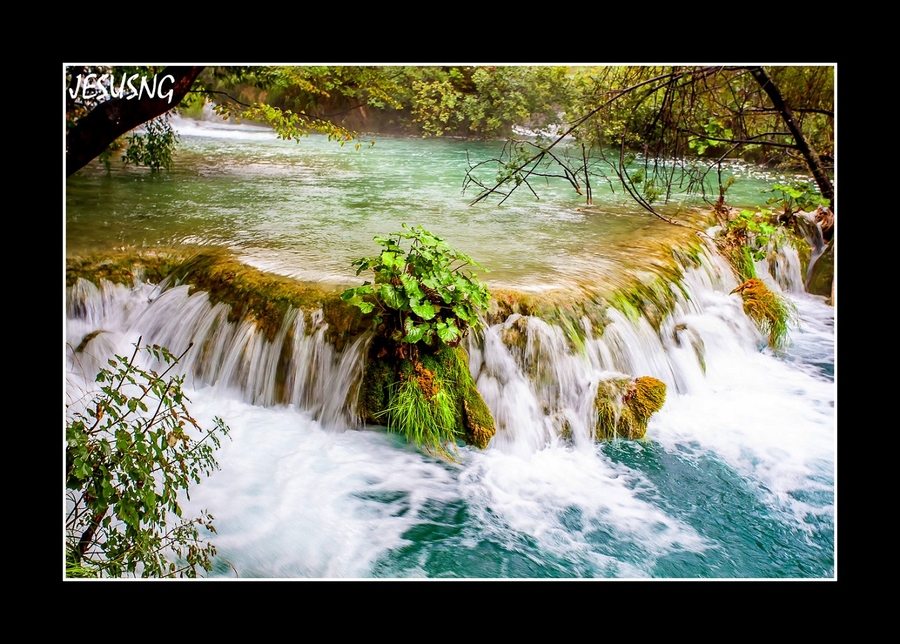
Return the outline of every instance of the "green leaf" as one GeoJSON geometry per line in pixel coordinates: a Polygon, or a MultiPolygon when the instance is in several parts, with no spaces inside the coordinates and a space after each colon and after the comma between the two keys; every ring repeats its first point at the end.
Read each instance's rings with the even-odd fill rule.
{"type": "Polygon", "coordinates": [[[421,341],[425,336],[426,332],[430,331],[430,325],[413,323],[411,319],[407,319],[405,326],[406,334],[403,338],[403,341],[412,344],[421,341]]]}
{"type": "Polygon", "coordinates": [[[449,344],[460,338],[461,333],[452,320],[448,323],[439,322],[435,325],[438,336],[444,343],[449,344]]]}
{"type": "Polygon", "coordinates": [[[394,286],[391,284],[386,283],[380,285],[378,291],[378,295],[385,305],[390,308],[399,310],[403,308],[404,303],[404,299],[394,286]]]}
{"type": "Polygon", "coordinates": [[[414,304],[412,297],[410,300],[410,308],[414,313],[424,320],[429,320],[435,317],[436,312],[434,307],[430,302],[426,302],[419,304],[414,304]]]}

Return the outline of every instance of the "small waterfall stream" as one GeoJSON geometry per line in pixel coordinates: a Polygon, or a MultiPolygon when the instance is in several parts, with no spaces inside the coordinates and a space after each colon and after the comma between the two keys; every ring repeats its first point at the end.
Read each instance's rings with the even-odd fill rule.
{"type": "Polygon", "coordinates": [[[833,312],[821,299],[803,293],[796,254],[776,258],[772,278],[765,262],[758,267],[772,287],[793,298],[800,312],[794,351],[776,356],[742,308],[733,275],[717,254],[707,251],[670,286],[673,308],[657,323],[598,301],[588,303],[607,321],[599,334],[588,318],[573,319],[574,330],[534,315],[514,313],[465,338],[472,375],[497,424],[497,433],[485,451],[464,447],[459,465],[434,461],[379,427],[361,427],[355,416],[355,400],[370,334],[362,334],[340,351],[327,341],[323,312],[292,311],[270,341],[248,321],[229,322],[228,308],[187,287],[139,283],[133,288],[80,281],[67,291],[67,388],[70,400],[89,388],[93,372],[112,352],[129,355],[135,342],[160,344],[177,353],[194,343],[181,365],[197,413],[220,416],[232,426],[233,440],[220,451],[222,470],[192,490],[190,505],[207,508],[220,519],[217,545],[230,566],[217,569],[214,575],[256,577],[721,577],[828,577],[834,575],[835,394],[833,368],[833,312]],[[644,442],[592,440],[595,398],[599,381],[619,374],[655,377],[668,385],[666,404],[651,420],[644,442]]]}

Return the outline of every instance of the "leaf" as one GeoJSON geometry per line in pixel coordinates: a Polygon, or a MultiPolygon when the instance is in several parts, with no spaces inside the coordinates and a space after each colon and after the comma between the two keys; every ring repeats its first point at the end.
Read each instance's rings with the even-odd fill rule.
{"type": "Polygon", "coordinates": [[[378,295],[385,305],[390,308],[399,310],[403,308],[404,299],[394,286],[392,284],[384,283],[379,286],[378,295]]]}
{"type": "Polygon", "coordinates": [[[411,319],[407,319],[405,326],[406,334],[403,338],[403,341],[412,344],[418,342],[424,338],[426,332],[430,330],[430,325],[418,324],[414,323],[411,319]]]}
{"type": "Polygon", "coordinates": [[[451,320],[449,323],[440,322],[436,324],[436,329],[438,336],[444,343],[449,344],[458,339],[461,335],[459,330],[451,320]]]}
{"type": "Polygon", "coordinates": [[[410,299],[410,307],[413,312],[424,320],[429,320],[435,317],[436,312],[434,307],[430,302],[426,302],[419,304],[414,304],[412,299],[410,299]]]}

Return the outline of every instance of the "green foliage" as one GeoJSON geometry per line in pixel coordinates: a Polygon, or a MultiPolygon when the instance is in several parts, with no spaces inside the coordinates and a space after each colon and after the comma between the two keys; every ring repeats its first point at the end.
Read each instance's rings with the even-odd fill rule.
{"type": "Polygon", "coordinates": [[[709,117],[705,123],[701,124],[702,131],[706,136],[700,135],[689,138],[688,146],[700,157],[710,148],[718,148],[722,145],[721,141],[727,141],[733,139],[734,135],[733,130],[725,125],[718,119],[714,117],[709,117]]]}
{"type": "Polygon", "coordinates": [[[378,337],[370,349],[360,391],[360,416],[364,421],[383,424],[391,431],[399,433],[431,455],[451,461],[455,461],[457,440],[481,449],[486,448],[496,431],[495,423],[490,411],[477,389],[470,373],[466,353],[462,348],[440,344],[427,350],[401,343],[399,352],[386,351],[387,342],[378,337]]]}
{"type": "Polygon", "coordinates": [[[126,163],[131,163],[137,166],[144,166],[156,171],[162,168],[169,170],[173,163],[173,154],[178,137],[168,120],[168,115],[163,116],[149,121],[144,125],[145,134],[133,133],[127,137],[127,147],[123,159],[126,163]]]}
{"type": "Polygon", "coordinates": [[[777,225],[772,211],[765,209],[760,209],[756,211],[748,210],[742,210],[740,214],[727,224],[727,233],[738,238],[754,262],[759,261],[766,258],[768,252],[770,241],[784,234],[783,228],[777,225]]]}
{"type": "MultiPolygon", "coordinates": [[[[792,226],[796,223],[789,217],[780,216],[769,209],[761,208],[756,210],[742,210],[737,217],[727,222],[723,236],[719,241],[719,246],[732,263],[741,279],[745,280],[756,277],[755,263],[767,258],[771,249],[791,245],[800,252],[809,250],[809,243],[792,226]]],[[[775,191],[786,187],[777,185],[775,191]]]]}
{"type": "MultiPolygon", "coordinates": [[[[357,134],[341,126],[324,119],[314,118],[302,112],[294,112],[290,110],[285,110],[263,103],[256,103],[248,107],[242,107],[232,103],[221,103],[216,105],[215,112],[225,120],[233,119],[237,122],[244,120],[249,120],[265,124],[273,128],[279,138],[286,140],[298,140],[311,132],[315,132],[326,135],[329,141],[338,141],[341,146],[346,142],[359,138],[357,134]]],[[[361,148],[361,143],[357,140],[355,144],[356,149],[361,148]]],[[[374,145],[374,141],[370,141],[370,145],[374,145]]]]}
{"type": "Polygon", "coordinates": [[[570,90],[567,68],[555,66],[467,66],[463,67],[432,67],[408,68],[406,72],[411,82],[411,94],[404,103],[413,119],[425,135],[440,136],[446,133],[467,136],[476,135],[484,138],[509,135],[514,124],[536,130],[560,124],[561,112],[565,110],[570,90]]]}
{"type": "Polygon", "coordinates": [[[800,182],[795,182],[791,184],[776,184],[770,189],[762,192],[769,192],[774,194],[768,199],[766,204],[780,206],[784,216],[789,216],[799,211],[811,212],[820,206],[828,206],[829,202],[821,195],[813,184],[800,182]]]}
{"type": "Polygon", "coordinates": [[[401,380],[395,385],[396,391],[391,394],[389,406],[379,413],[389,430],[399,432],[430,455],[454,461],[457,432],[461,422],[457,402],[451,395],[452,384],[445,383],[442,378],[436,377],[435,371],[426,369],[422,363],[405,361],[407,371],[402,373],[401,380]]]}
{"type": "Polygon", "coordinates": [[[375,311],[374,326],[385,324],[385,335],[398,343],[434,345],[436,341],[452,346],[458,344],[470,328],[479,324],[479,311],[487,306],[489,298],[488,288],[465,269],[472,266],[485,270],[481,265],[420,226],[412,229],[403,223],[403,231],[393,233],[387,237],[375,236],[374,241],[384,248],[378,257],[363,257],[353,262],[358,276],[362,271],[373,270],[374,284],[367,281],[361,286],[344,290],[341,299],[367,313],[375,311]],[[404,240],[410,241],[408,250],[402,247],[404,240]]]}
{"type": "Polygon", "coordinates": [[[198,570],[210,571],[216,547],[200,538],[200,529],[214,533],[213,517],[205,512],[198,518],[183,518],[178,494],[188,493],[189,486],[219,467],[212,454],[220,445],[220,436],[228,434],[229,428],[216,416],[213,428],[204,431],[190,414],[182,387],[184,378],[170,373],[179,360],[160,345],[147,345],[144,350],[167,368],[161,373],[139,367],[135,362],[141,345],[137,344],[131,357],[115,356],[97,375],[98,390],[76,411],[72,402],[67,409],[66,434],[66,575],[74,577],[118,577],[136,575],[144,577],[196,577],[198,570]]]}

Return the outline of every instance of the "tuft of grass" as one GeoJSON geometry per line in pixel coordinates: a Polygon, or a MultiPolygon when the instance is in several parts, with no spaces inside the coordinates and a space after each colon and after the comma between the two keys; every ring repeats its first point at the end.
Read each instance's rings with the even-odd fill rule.
{"type": "Polygon", "coordinates": [[[456,438],[455,429],[460,421],[453,400],[445,388],[418,374],[408,375],[404,374],[390,399],[389,405],[376,415],[385,417],[385,424],[389,431],[395,431],[405,436],[408,441],[416,444],[428,454],[454,462],[457,462],[456,438]]]}
{"type": "Polygon", "coordinates": [[[741,294],[744,312],[757,324],[760,330],[767,338],[769,346],[776,350],[782,350],[789,346],[789,330],[795,324],[797,317],[797,311],[792,303],[784,297],[768,288],[763,281],[757,278],[753,278],[746,281],[731,292],[741,294]]]}

